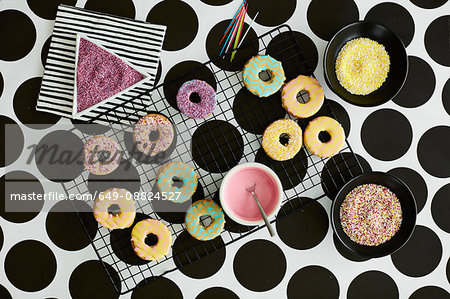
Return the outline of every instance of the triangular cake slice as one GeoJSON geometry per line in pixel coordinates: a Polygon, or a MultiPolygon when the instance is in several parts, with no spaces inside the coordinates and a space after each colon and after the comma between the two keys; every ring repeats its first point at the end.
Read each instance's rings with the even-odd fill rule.
{"type": "Polygon", "coordinates": [[[104,103],[113,99],[140,84],[149,80],[149,76],[143,71],[139,70],[129,62],[103,47],[99,42],[84,35],[78,33],[77,38],[74,89],[73,114],[73,118],[76,118],[103,104],[104,103]]]}

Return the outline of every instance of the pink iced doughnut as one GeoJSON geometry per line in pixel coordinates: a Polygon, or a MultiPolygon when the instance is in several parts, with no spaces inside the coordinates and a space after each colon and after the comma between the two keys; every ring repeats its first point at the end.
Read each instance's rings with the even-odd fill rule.
{"type": "Polygon", "coordinates": [[[133,133],[133,140],[138,150],[149,156],[154,156],[168,149],[171,145],[174,139],[174,133],[175,135],[173,124],[164,116],[160,114],[148,114],[140,119],[135,125],[133,133]],[[155,134],[155,138],[150,138],[151,134],[155,134]]]}
{"type": "Polygon", "coordinates": [[[216,97],[216,93],[212,87],[206,82],[199,80],[192,80],[184,83],[178,91],[177,96],[177,104],[182,113],[189,117],[197,119],[201,119],[207,117],[215,109],[217,102],[216,97]],[[190,95],[196,92],[200,98],[200,103],[195,103],[190,100],[190,95]]]}
{"type": "Polygon", "coordinates": [[[83,164],[86,170],[93,174],[98,175],[105,175],[110,173],[114,171],[119,166],[122,154],[120,146],[117,141],[111,138],[104,136],[94,136],[88,140],[85,144],[83,148],[82,156],[83,160],[83,164]]]}

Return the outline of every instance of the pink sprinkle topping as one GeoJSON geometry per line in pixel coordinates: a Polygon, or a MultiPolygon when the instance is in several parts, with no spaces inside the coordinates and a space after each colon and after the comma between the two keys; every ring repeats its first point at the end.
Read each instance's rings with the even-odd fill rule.
{"type": "Polygon", "coordinates": [[[212,87],[206,82],[199,80],[191,80],[183,84],[178,91],[176,98],[177,98],[177,105],[181,112],[189,117],[197,119],[205,118],[215,109],[217,101],[216,98],[216,93],[212,87]],[[200,98],[200,102],[198,103],[191,102],[190,97],[192,93],[197,93],[200,98]]]}
{"type": "Polygon", "coordinates": [[[80,38],[77,68],[77,112],[80,112],[120,92],[144,79],[143,75],[129,66],[118,57],[84,38],[80,38]]]}
{"type": "Polygon", "coordinates": [[[340,208],[340,219],[343,230],[349,236],[352,241],[362,245],[373,246],[377,246],[391,239],[400,228],[402,220],[402,212],[400,202],[394,193],[387,188],[383,186],[375,184],[366,184],[358,186],[347,195],[340,208]]]}

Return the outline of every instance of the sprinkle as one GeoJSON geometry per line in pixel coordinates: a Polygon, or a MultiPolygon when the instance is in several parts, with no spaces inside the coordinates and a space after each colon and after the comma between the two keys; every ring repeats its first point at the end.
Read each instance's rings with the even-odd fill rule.
{"type": "Polygon", "coordinates": [[[340,208],[340,219],[343,230],[349,236],[352,241],[362,245],[373,246],[377,246],[391,239],[400,228],[402,220],[402,212],[400,202],[394,193],[387,188],[383,186],[375,184],[365,184],[357,187],[350,192],[344,200],[340,208]]]}
{"type": "Polygon", "coordinates": [[[339,53],[336,62],[336,75],[341,85],[352,94],[359,95],[366,95],[378,89],[386,79],[389,71],[390,62],[388,53],[386,51],[384,46],[374,41],[367,38],[357,38],[346,43],[339,53]]]}

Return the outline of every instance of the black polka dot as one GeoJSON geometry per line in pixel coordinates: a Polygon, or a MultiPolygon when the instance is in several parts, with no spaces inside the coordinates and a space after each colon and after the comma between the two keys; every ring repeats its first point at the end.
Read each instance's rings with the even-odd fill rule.
{"type": "Polygon", "coordinates": [[[28,16],[21,12],[16,10],[4,10],[0,12],[0,40],[2,41],[2,45],[0,48],[0,60],[11,61],[19,60],[27,55],[32,49],[36,41],[36,30],[32,21],[28,16]]]}
{"type": "Polygon", "coordinates": [[[446,272],[447,279],[450,284],[450,257],[447,263],[446,272]]]}
{"type": "Polygon", "coordinates": [[[39,142],[35,148],[34,153],[36,165],[39,170],[47,179],[58,182],[70,181],[76,178],[84,169],[81,156],[81,152],[83,147],[83,143],[79,137],[72,132],[60,130],[56,130],[45,135],[39,142]]]}
{"type": "Polygon", "coordinates": [[[111,127],[99,124],[91,123],[87,123],[83,121],[75,119],[70,119],[70,120],[76,129],[85,134],[90,135],[102,135],[109,131],[111,127]]]}
{"type": "Polygon", "coordinates": [[[293,248],[303,250],[312,248],[318,245],[325,237],[327,233],[329,225],[328,217],[327,213],[323,207],[319,202],[315,201],[307,207],[293,213],[292,212],[299,209],[302,205],[301,203],[306,203],[311,199],[305,198],[301,198],[299,199],[292,199],[287,203],[284,204],[277,216],[276,227],[278,235],[285,244],[293,248]]]}
{"type": "Polygon", "coordinates": [[[386,2],[377,5],[371,8],[368,12],[365,17],[365,21],[375,22],[383,25],[389,28],[400,37],[403,42],[405,46],[408,46],[412,40],[414,35],[415,28],[413,19],[410,13],[402,6],[395,3],[390,2],[386,2]]]}
{"type": "Polygon", "coordinates": [[[36,111],[37,100],[41,84],[42,78],[40,77],[36,77],[27,80],[19,86],[15,93],[13,102],[14,108],[15,113],[21,122],[29,127],[36,129],[45,129],[52,126],[59,121],[60,117],[56,115],[44,112],[36,111]]]}
{"type": "MultiPolygon", "coordinates": [[[[197,189],[193,195],[191,199],[183,203],[177,203],[166,200],[162,200],[152,199],[151,203],[153,210],[159,216],[163,219],[171,223],[178,223],[180,224],[185,222],[185,213],[189,208],[193,202],[205,199],[204,191],[200,181],[198,182],[197,189]]],[[[155,183],[153,190],[152,190],[154,194],[159,191],[155,183]]]]}
{"type": "Polygon", "coordinates": [[[51,35],[46,41],[43,46],[41,52],[41,61],[43,66],[45,66],[50,46],[51,40],[51,35]]]}
{"type": "Polygon", "coordinates": [[[415,198],[417,206],[417,213],[419,213],[423,208],[425,204],[427,199],[428,191],[426,183],[422,176],[413,169],[402,167],[398,167],[400,168],[391,169],[388,173],[397,177],[401,179],[411,190],[415,198]]]}
{"type": "Polygon", "coordinates": [[[438,299],[449,299],[450,297],[450,293],[447,291],[439,287],[435,286],[425,286],[420,288],[413,292],[409,299],[431,299],[429,298],[438,299]]]}
{"type": "Polygon", "coordinates": [[[347,299],[365,298],[369,299],[382,298],[399,298],[399,293],[398,288],[394,280],[388,275],[382,272],[373,270],[365,272],[357,276],[350,284],[347,293],[347,299]]]}
{"type": "Polygon", "coordinates": [[[248,9],[247,14],[253,19],[257,12],[260,12],[255,22],[264,26],[277,26],[282,24],[289,20],[292,16],[295,11],[296,7],[296,0],[286,0],[281,3],[276,2],[271,0],[248,0],[248,9]]]}
{"type": "Polygon", "coordinates": [[[434,196],[431,205],[431,211],[434,222],[438,225],[438,227],[450,234],[450,200],[449,202],[450,194],[450,184],[447,184],[438,190],[434,196]]]}
{"type": "Polygon", "coordinates": [[[445,178],[450,177],[450,168],[447,166],[450,165],[450,155],[448,154],[450,151],[450,127],[446,126],[438,126],[428,130],[423,134],[418,143],[417,150],[418,160],[425,171],[434,176],[441,178],[445,178]]]}
{"type": "Polygon", "coordinates": [[[303,268],[297,271],[290,279],[287,288],[287,296],[289,299],[316,298],[339,298],[339,285],[336,278],[332,272],[322,266],[312,265],[303,268]]]}
{"type": "MultiPolygon", "coordinates": [[[[315,70],[317,66],[318,62],[318,52],[317,48],[314,43],[306,34],[296,31],[292,31],[292,33],[303,53],[304,58],[307,60],[308,68],[311,72],[315,70]]],[[[284,32],[274,37],[269,43],[266,50],[266,54],[270,55],[278,60],[286,60],[286,58],[292,57],[293,53],[290,53],[289,49],[286,49],[286,45],[285,41],[287,40],[291,41],[291,32],[284,32]]],[[[300,72],[297,66],[296,68],[296,72],[287,67],[285,69],[285,73],[287,80],[292,79],[299,75],[300,72]]],[[[297,49],[293,47],[293,51],[297,51],[297,49]]]]}
{"type": "Polygon", "coordinates": [[[321,180],[322,187],[325,193],[332,200],[334,199],[340,189],[351,179],[364,172],[370,172],[372,169],[368,162],[358,154],[344,153],[339,153],[327,161],[321,172],[321,180]]]}
{"type": "Polygon", "coordinates": [[[0,227],[0,252],[1,250],[3,245],[4,239],[3,232],[1,226],[0,227]]]}
{"type": "Polygon", "coordinates": [[[274,288],[281,282],[286,272],[286,259],[281,249],[275,244],[266,240],[259,239],[257,240],[252,240],[240,247],[234,258],[233,265],[234,274],[239,282],[245,287],[253,291],[263,292],[274,288]]]}
{"type": "Polygon", "coordinates": [[[120,164],[116,170],[109,174],[105,175],[95,175],[90,173],[88,178],[87,185],[88,190],[92,194],[98,194],[103,191],[110,188],[120,188],[125,189],[132,193],[139,191],[141,183],[139,174],[136,168],[130,161],[126,160],[122,160],[120,164]]]}
{"type": "Polygon", "coordinates": [[[303,147],[292,159],[284,161],[277,161],[272,159],[267,155],[262,147],[257,151],[255,158],[255,162],[258,162],[264,164],[272,169],[278,176],[282,184],[284,190],[291,189],[300,184],[306,174],[308,165],[308,161],[307,156],[303,147]]]}
{"type": "Polygon", "coordinates": [[[2,285],[0,283],[0,298],[7,299],[12,299],[12,297],[8,290],[2,285]]]}
{"type": "Polygon", "coordinates": [[[401,113],[392,109],[381,109],[374,112],[367,117],[362,126],[361,135],[362,144],[368,153],[375,158],[384,161],[391,161],[399,158],[407,152],[412,142],[412,128],[407,118],[401,113]]]}
{"type": "Polygon", "coordinates": [[[450,22],[450,15],[445,15],[447,16],[442,16],[436,19],[430,24],[426,30],[425,35],[425,47],[428,53],[434,61],[442,65],[446,66],[450,66],[450,55],[447,54],[450,53],[450,43],[448,42],[450,38],[450,29],[448,25],[450,22]]]}
{"type": "Polygon", "coordinates": [[[6,206],[6,199],[10,199],[12,194],[25,194],[26,196],[34,194],[44,194],[44,189],[38,179],[30,173],[23,171],[13,171],[6,174],[0,178],[0,194],[4,196],[4,200],[0,200],[0,216],[8,221],[16,223],[22,223],[27,222],[36,217],[41,210],[44,204],[43,200],[10,201],[6,206]],[[6,210],[13,211],[11,212],[6,212],[6,210]]]}
{"type": "Polygon", "coordinates": [[[188,46],[193,41],[197,34],[198,28],[198,19],[194,10],[186,2],[175,0],[167,0],[157,4],[152,8],[147,17],[147,21],[151,23],[166,25],[167,27],[166,33],[163,45],[163,49],[169,51],[174,51],[182,49],[188,46]]]}
{"type": "Polygon", "coordinates": [[[182,293],[180,289],[176,284],[176,283],[169,279],[164,277],[157,277],[156,279],[152,277],[148,279],[139,283],[139,284],[144,286],[138,288],[132,292],[131,299],[145,299],[149,298],[149,293],[153,297],[157,298],[178,299],[183,299],[182,293]]]}
{"type": "Polygon", "coordinates": [[[450,115],[450,78],[445,84],[442,93],[442,99],[443,105],[447,113],[450,115]]]}
{"type": "Polygon", "coordinates": [[[88,0],[85,5],[85,8],[91,10],[105,13],[115,15],[131,18],[135,18],[135,8],[132,0],[119,0],[111,2],[105,2],[101,0],[88,0]]]}
{"type": "Polygon", "coordinates": [[[334,34],[344,26],[359,20],[359,14],[357,6],[353,0],[345,0],[337,2],[332,0],[314,0],[308,5],[307,16],[308,24],[313,32],[319,37],[325,40],[330,40],[334,34]]]}
{"type": "Polygon", "coordinates": [[[298,119],[298,122],[303,131],[305,130],[309,122],[317,117],[321,116],[325,116],[330,117],[337,120],[342,126],[344,130],[346,136],[348,136],[350,131],[351,124],[350,123],[350,118],[346,110],[337,102],[329,99],[325,99],[324,104],[317,113],[312,116],[308,118],[302,119],[298,119]]]}
{"type": "Polygon", "coordinates": [[[17,288],[23,291],[32,292],[42,290],[50,284],[54,278],[56,273],[56,260],[54,255],[48,247],[42,243],[34,240],[25,240],[18,243],[13,246],[6,255],[4,267],[5,267],[5,273],[11,283],[17,288]],[[32,258],[23,258],[30,256],[30,252],[32,254],[32,258]],[[24,269],[24,265],[26,265],[26,272],[24,269]]]}
{"type": "Polygon", "coordinates": [[[161,59],[158,64],[158,67],[157,72],[155,77],[154,86],[157,86],[162,74],[162,66],[161,59]]]}
{"type": "Polygon", "coordinates": [[[283,118],[286,114],[286,110],[282,107],[280,99],[280,92],[266,98],[262,102],[261,98],[249,92],[247,88],[242,87],[236,95],[233,104],[233,112],[236,120],[243,129],[252,133],[258,134],[262,134],[268,125],[277,120],[283,118]]]}
{"type": "Polygon", "coordinates": [[[3,91],[4,85],[3,77],[0,71],[0,98],[1,96],[3,91]]]}
{"type": "Polygon", "coordinates": [[[413,277],[419,277],[424,276],[432,272],[438,265],[442,256],[442,245],[440,240],[436,234],[432,230],[425,226],[417,225],[409,241],[399,250],[391,255],[391,258],[396,268],[405,275],[413,277]]]}
{"type": "Polygon", "coordinates": [[[207,5],[212,5],[217,6],[224,5],[233,1],[234,0],[200,0],[204,3],[209,4],[207,5]]]}
{"type": "Polygon", "coordinates": [[[37,15],[42,18],[51,20],[55,19],[57,10],[59,4],[64,4],[72,6],[76,6],[75,5],[77,1],[75,0],[53,0],[47,1],[31,0],[27,0],[28,5],[33,12],[37,15]]]}
{"type": "Polygon", "coordinates": [[[132,265],[142,265],[150,262],[139,257],[135,252],[130,241],[133,227],[140,221],[150,218],[147,214],[137,213],[136,214],[133,224],[129,228],[112,230],[110,233],[110,242],[113,253],[121,260],[126,263],[132,265]]]}
{"type": "Polygon", "coordinates": [[[449,0],[435,0],[431,1],[427,0],[409,0],[413,3],[419,7],[427,9],[431,9],[439,7],[446,3],[449,0]]]}
{"type": "Polygon", "coordinates": [[[166,99],[170,105],[174,108],[178,110],[177,101],[176,96],[179,89],[185,82],[195,79],[201,80],[206,82],[212,87],[216,90],[216,81],[214,76],[210,69],[204,66],[200,63],[195,61],[184,61],[177,64],[170,69],[165,76],[163,89],[166,99]]]}
{"type": "Polygon", "coordinates": [[[333,242],[336,249],[343,257],[351,261],[357,262],[361,262],[369,260],[370,258],[358,255],[352,252],[346,248],[335,234],[333,234],[333,242]]]}
{"type": "MultiPolygon", "coordinates": [[[[251,58],[258,53],[259,46],[257,42],[248,45],[237,51],[232,62],[230,62],[231,54],[226,55],[223,59],[222,57],[217,58],[221,52],[221,51],[224,46],[225,38],[219,46],[219,43],[223,36],[231,21],[231,18],[217,23],[209,32],[206,39],[206,51],[208,56],[216,66],[224,70],[233,71],[237,71],[242,70],[246,62],[251,58]]],[[[257,36],[254,30],[250,29],[242,44],[246,44],[255,40],[257,36]]],[[[246,32],[249,26],[247,23],[244,23],[242,28],[243,32],[246,32]]]]}
{"type": "Polygon", "coordinates": [[[0,140],[3,140],[5,145],[0,148],[0,167],[4,167],[9,165],[15,161],[21,154],[23,150],[24,142],[24,136],[22,130],[16,122],[10,118],[6,116],[0,115],[0,140]]]}
{"type": "Polygon", "coordinates": [[[432,68],[430,66],[425,60],[415,56],[409,56],[408,60],[409,64],[407,77],[405,83],[400,91],[393,99],[395,103],[403,107],[410,108],[418,107],[426,103],[431,97],[435,89],[436,81],[435,75],[432,68]]]}
{"type": "Polygon", "coordinates": [[[78,201],[70,202],[65,200],[55,204],[47,215],[46,222],[46,230],[49,237],[55,245],[64,250],[74,251],[82,249],[89,245],[89,239],[90,238],[94,240],[97,230],[97,223],[93,215],[91,207],[86,202],[78,201]],[[79,217],[81,217],[84,224],[84,229],[80,221],[79,217]],[[85,229],[88,231],[89,237],[86,234],[85,229]],[[79,210],[79,215],[75,212],[79,210]]]}
{"type": "Polygon", "coordinates": [[[227,171],[239,163],[243,154],[243,140],[241,135],[235,127],[226,121],[218,120],[214,120],[205,123],[196,129],[192,137],[192,153],[194,161],[202,168],[210,172],[219,173],[227,171]]]}
{"type": "Polygon", "coordinates": [[[73,299],[94,298],[118,298],[121,290],[121,285],[119,276],[115,270],[107,263],[96,260],[90,260],[84,262],[76,267],[71,274],[69,281],[69,291],[73,299]],[[114,282],[115,289],[110,281],[114,282]],[[106,273],[103,267],[108,271],[106,273]],[[109,274],[110,278],[107,278],[109,274]]]}
{"type": "Polygon", "coordinates": [[[200,293],[195,299],[208,299],[212,298],[217,299],[239,299],[239,297],[232,291],[228,289],[221,287],[214,287],[205,290],[200,293]]]}
{"type": "Polygon", "coordinates": [[[215,274],[223,266],[226,254],[223,240],[220,236],[208,241],[200,241],[194,238],[186,231],[184,231],[176,238],[172,248],[174,262],[181,272],[187,276],[198,279],[206,278],[215,274]]]}

